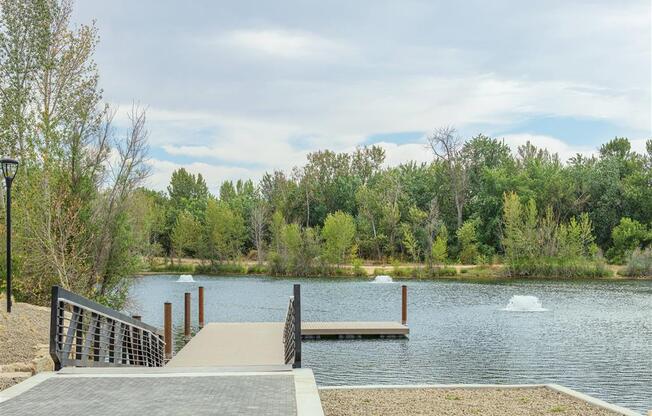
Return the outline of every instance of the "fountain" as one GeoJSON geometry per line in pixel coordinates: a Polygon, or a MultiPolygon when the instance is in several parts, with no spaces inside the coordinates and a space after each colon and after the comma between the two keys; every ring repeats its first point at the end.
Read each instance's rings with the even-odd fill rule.
{"type": "Polygon", "coordinates": [[[373,283],[394,283],[394,282],[391,276],[385,275],[377,275],[374,279],[373,283]]]}
{"type": "Polygon", "coordinates": [[[507,306],[502,310],[506,311],[521,312],[540,312],[547,311],[547,309],[543,308],[540,300],[535,296],[528,296],[516,295],[512,296],[507,306]]]}
{"type": "Polygon", "coordinates": [[[191,283],[195,282],[192,275],[180,275],[177,281],[175,282],[184,283],[191,283]]]}

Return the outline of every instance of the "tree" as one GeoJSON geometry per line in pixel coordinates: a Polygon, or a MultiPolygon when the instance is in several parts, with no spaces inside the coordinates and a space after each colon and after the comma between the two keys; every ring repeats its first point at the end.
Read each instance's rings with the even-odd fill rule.
{"type": "Polygon", "coordinates": [[[617,264],[624,264],[631,254],[636,248],[641,249],[652,242],[652,230],[649,230],[647,226],[629,218],[623,217],[620,222],[612,231],[612,246],[606,253],[610,261],[617,264]]]}
{"type": "Polygon", "coordinates": [[[477,234],[476,230],[477,230],[478,220],[466,220],[463,224],[457,231],[457,236],[460,246],[460,251],[459,256],[461,264],[475,264],[478,258],[479,252],[478,253],[477,234]]]}
{"type": "Polygon", "coordinates": [[[434,263],[439,264],[443,264],[447,262],[448,256],[448,231],[446,227],[442,224],[437,235],[434,243],[431,250],[431,256],[434,263]]]}
{"type": "Polygon", "coordinates": [[[177,216],[177,220],[172,232],[172,241],[174,253],[179,260],[182,256],[187,255],[194,256],[198,251],[201,232],[201,226],[192,214],[187,211],[183,211],[177,216]]]}
{"type": "Polygon", "coordinates": [[[209,254],[211,260],[234,260],[241,255],[242,247],[247,236],[247,232],[243,218],[237,213],[232,210],[226,202],[209,199],[206,211],[206,227],[207,243],[209,254]]]}
{"type": "Polygon", "coordinates": [[[328,215],[324,224],[321,234],[324,241],[324,257],[329,262],[339,265],[345,262],[352,246],[356,231],[355,224],[352,215],[338,211],[333,214],[328,215]]]}
{"type": "Polygon", "coordinates": [[[15,247],[17,263],[17,295],[31,302],[42,303],[49,301],[50,287],[55,284],[118,308],[124,302],[127,289],[126,279],[138,267],[140,225],[131,217],[134,193],[148,173],[145,159],[147,152],[147,132],[145,128],[145,112],[134,106],[129,114],[130,124],[123,135],[117,135],[111,126],[115,112],[102,102],[98,72],[93,56],[98,40],[97,29],[93,24],[70,27],[71,3],[62,1],[18,0],[0,3],[0,151],[21,159],[21,172],[16,178],[15,247]]]}
{"type": "Polygon", "coordinates": [[[257,260],[260,265],[264,258],[263,252],[264,240],[267,221],[267,208],[263,201],[257,201],[251,212],[250,225],[250,231],[256,250],[257,260]]]}
{"type": "Polygon", "coordinates": [[[427,137],[428,144],[435,158],[443,163],[448,173],[455,206],[457,214],[457,228],[461,228],[463,221],[464,207],[466,200],[468,184],[468,170],[462,152],[464,142],[462,138],[457,135],[455,129],[451,127],[445,127],[437,129],[432,135],[427,137]]]}

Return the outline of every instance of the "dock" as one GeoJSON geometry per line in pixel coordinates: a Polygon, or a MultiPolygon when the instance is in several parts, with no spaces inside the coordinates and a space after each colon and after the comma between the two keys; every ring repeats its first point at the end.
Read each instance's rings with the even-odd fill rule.
{"type": "Polygon", "coordinates": [[[211,322],[204,325],[203,287],[199,288],[198,307],[200,330],[191,338],[190,293],[184,293],[184,335],[188,342],[174,354],[171,302],[164,302],[164,330],[142,322],[140,316],[128,316],[56,286],[52,288],[50,338],[50,353],[57,371],[39,374],[0,393],[0,414],[29,414],[35,416],[65,416],[73,414],[88,414],[112,416],[132,414],[176,415],[181,414],[203,415],[324,416],[313,372],[302,367],[302,339],[340,338],[351,339],[367,337],[385,338],[408,337],[409,331],[406,315],[406,293],[403,287],[402,322],[303,322],[301,316],[300,285],[296,284],[289,299],[285,322],[211,322]]]}
{"type": "Polygon", "coordinates": [[[406,338],[409,334],[409,327],[398,322],[368,321],[350,321],[348,322],[302,322],[301,327],[301,334],[303,339],[338,338],[343,339],[354,338],[406,338]]]}

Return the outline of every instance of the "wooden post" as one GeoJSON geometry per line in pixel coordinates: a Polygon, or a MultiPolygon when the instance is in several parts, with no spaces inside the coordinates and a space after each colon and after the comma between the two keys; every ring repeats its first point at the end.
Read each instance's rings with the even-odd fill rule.
{"type": "Polygon", "coordinates": [[[184,297],[184,336],[188,339],[190,338],[191,334],[191,295],[189,292],[185,292],[184,297]]]}
{"type": "Polygon", "coordinates": [[[198,317],[199,327],[202,328],[204,327],[204,288],[205,287],[201,286],[198,289],[198,317]]]}
{"type": "Polygon", "coordinates": [[[406,325],[407,323],[407,287],[406,285],[402,285],[402,321],[401,319],[402,325],[406,325]]]}
{"type": "Polygon", "coordinates": [[[301,303],[300,288],[300,284],[294,284],[293,291],[294,298],[293,299],[294,304],[295,320],[295,361],[293,365],[294,368],[301,368],[301,303]]]}
{"type": "Polygon", "coordinates": [[[172,336],[172,304],[169,302],[164,302],[164,330],[165,352],[165,359],[172,359],[172,343],[173,345],[172,336]]]}

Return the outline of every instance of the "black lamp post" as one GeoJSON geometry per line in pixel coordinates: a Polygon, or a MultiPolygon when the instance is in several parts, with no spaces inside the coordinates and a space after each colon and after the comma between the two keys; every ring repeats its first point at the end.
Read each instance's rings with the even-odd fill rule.
{"type": "Polygon", "coordinates": [[[6,232],[6,260],[7,276],[6,285],[7,307],[7,312],[10,313],[12,304],[11,297],[12,292],[11,285],[11,274],[12,270],[11,253],[11,185],[17,171],[18,165],[18,161],[10,158],[0,159],[0,164],[2,168],[2,172],[6,183],[6,232]]]}

